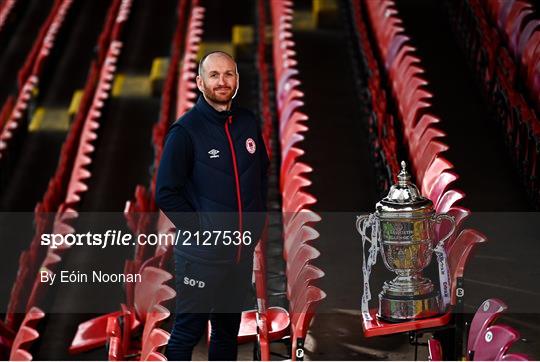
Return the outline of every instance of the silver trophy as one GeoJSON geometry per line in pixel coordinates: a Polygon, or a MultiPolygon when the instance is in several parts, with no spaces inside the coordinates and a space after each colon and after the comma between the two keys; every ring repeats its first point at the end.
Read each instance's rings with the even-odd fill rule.
{"type": "MultiPolygon", "coordinates": [[[[387,196],[376,204],[376,210],[374,214],[358,217],[357,227],[362,237],[371,241],[373,247],[370,252],[371,265],[375,263],[377,252],[379,248],[386,267],[398,275],[393,280],[384,282],[382,290],[379,294],[379,305],[377,317],[390,322],[397,322],[430,317],[444,312],[445,301],[441,300],[441,293],[428,278],[422,276],[422,270],[430,264],[434,250],[438,253],[439,266],[439,272],[447,270],[443,244],[455,231],[455,222],[453,217],[443,214],[436,214],[431,200],[421,196],[417,187],[411,181],[404,162],[401,162],[402,169],[398,176],[398,183],[392,186],[387,196]],[[445,236],[436,241],[435,226],[445,220],[451,223],[450,229],[445,236]],[[366,226],[377,229],[377,233],[372,233],[370,240],[366,235],[366,226]]],[[[365,260],[364,258],[364,278],[369,278],[369,271],[366,275],[365,260]]],[[[369,281],[367,281],[367,292],[369,295],[369,281]]],[[[447,289],[444,293],[449,296],[447,289]]]]}

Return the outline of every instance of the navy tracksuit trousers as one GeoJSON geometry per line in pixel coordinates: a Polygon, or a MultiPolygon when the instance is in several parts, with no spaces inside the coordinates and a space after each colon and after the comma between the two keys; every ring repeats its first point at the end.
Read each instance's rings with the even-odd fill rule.
{"type": "Polygon", "coordinates": [[[241,263],[221,264],[208,264],[190,261],[182,255],[175,253],[176,285],[177,296],[176,303],[176,316],[171,335],[166,351],[167,360],[191,360],[193,348],[197,345],[206,330],[209,320],[211,325],[211,335],[208,356],[208,360],[237,360],[237,339],[240,323],[241,313],[244,309],[245,302],[251,290],[252,270],[253,266],[251,257],[241,263]]]}

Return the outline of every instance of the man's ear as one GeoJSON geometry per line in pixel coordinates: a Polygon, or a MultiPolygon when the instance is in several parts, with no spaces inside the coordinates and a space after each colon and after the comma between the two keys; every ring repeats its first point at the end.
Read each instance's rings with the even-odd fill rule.
{"type": "Polygon", "coordinates": [[[203,88],[202,79],[200,75],[197,75],[196,78],[196,83],[198,88],[201,93],[203,93],[203,88]]]}
{"type": "Polygon", "coordinates": [[[235,97],[237,94],[239,87],[239,75],[237,75],[236,88],[234,93],[232,97],[232,98],[236,98],[235,97]]]}

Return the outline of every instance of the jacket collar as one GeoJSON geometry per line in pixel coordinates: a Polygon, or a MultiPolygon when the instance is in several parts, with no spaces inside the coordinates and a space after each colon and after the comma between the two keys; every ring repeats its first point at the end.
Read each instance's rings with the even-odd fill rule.
{"type": "Polygon", "coordinates": [[[203,95],[200,95],[195,106],[204,116],[208,120],[222,126],[226,122],[229,117],[234,115],[235,108],[234,103],[231,105],[231,109],[227,111],[218,111],[211,106],[205,99],[203,95]]]}

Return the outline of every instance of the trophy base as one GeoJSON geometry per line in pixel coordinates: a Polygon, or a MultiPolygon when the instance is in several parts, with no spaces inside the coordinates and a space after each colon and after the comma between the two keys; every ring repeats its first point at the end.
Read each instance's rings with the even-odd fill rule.
{"type": "Polygon", "coordinates": [[[432,317],[441,314],[441,299],[437,290],[435,290],[430,293],[423,295],[417,295],[413,297],[409,296],[402,296],[388,295],[383,293],[379,294],[379,307],[377,315],[378,318],[388,322],[395,323],[432,317]]]}

